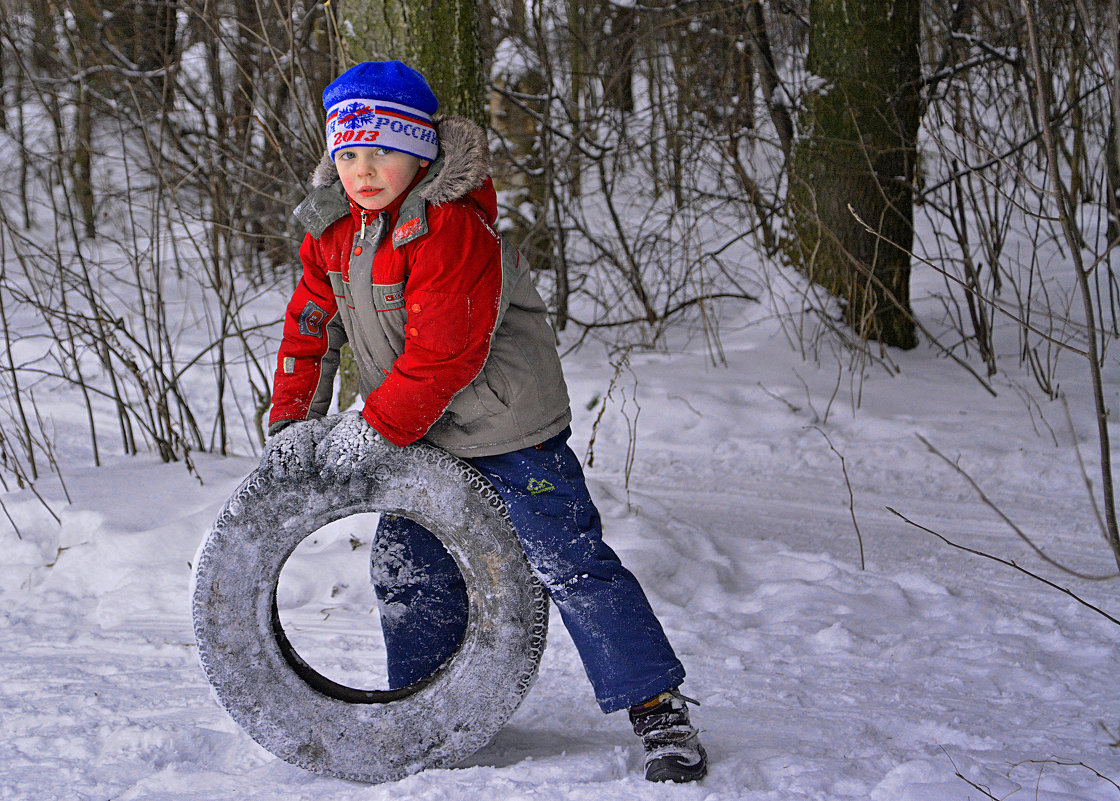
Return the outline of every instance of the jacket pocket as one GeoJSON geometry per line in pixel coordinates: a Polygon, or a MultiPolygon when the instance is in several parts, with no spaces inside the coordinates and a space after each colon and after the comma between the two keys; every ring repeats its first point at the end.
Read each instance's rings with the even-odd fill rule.
{"type": "Polygon", "coordinates": [[[478,376],[470,385],[474,390],[479,405],[484,412],[490,415],[502,414],[508,411],[508,404],[494,391],[487,379],[493,376],[488,376],[489,371],[484,369],[483,373],[478,376]]]}

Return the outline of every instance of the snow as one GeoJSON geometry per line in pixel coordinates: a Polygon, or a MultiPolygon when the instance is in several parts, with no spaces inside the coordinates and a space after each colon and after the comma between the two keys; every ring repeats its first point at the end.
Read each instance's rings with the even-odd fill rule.
{"type": "MultiPolygon", "coordinates": [[[[1047,565],[919,435],[971,476],[989,499],[1051,558],[1085,573],[1114,573],[1112,557],[1099,534],[1073,447],[1092,465],[1094,431],[1087,377],[1070,358],[1061,379],[1074,426],[1058,401],[1027,407],[1020,376],[997,375],[997,397],[931,347],[893,356],[898,375],[870,366],[859,381],[841,377],[835,364],[800,361],[762,306],[728,308],[720,332],[725,365],[715,365],[706,347],[679,337],[657,352],[632,351],[613,388],[609,356],[594,343],[565,356],[575,415],[573,446],[582,457],[595,433],[589,483],[604,516],[608,540],[640,579],[690,674],[683,690],[703,703],[693,711],[711,758],[710,777],[696,786],[652,786],[641,778],[641,750],[623,715],[601,715],[570,640],[554,613],[537,685],[494,742],[455,768],[426,771],[393,784],[367,786],[315,775],[278,760],[251,741],[215,702],[197,661],[188,602],[191,567],[201,536],[257,457],[194,455],[201,480],[152,456],[105,458],[100,468],[74,463],[62,470],[71,501],[45,479],[37,485],[51,511],[26,489],[0,495],[15,524],[0,526],[0,743],[0,800],[205,799],[342,801],[352,799],[585,799],[962,801],[981,798],[1092,801],[1120,800],[1120,702],[1112,679],[1120,652],[1116,626],[1075,599],[1012,569],[950,547],[892,513],[888,507],[960,544],[1014,561],[1114,614],[1120,609],[1118,582],[1081,580],[1047,565]]],[[[371,517],[333,523],[301,547],[283,575],[284,622],[323,666],[378,682],[376,612],[366,578],[371,517]]],[[[1107,402],[1115,409],[1117,386],[1113,375],[1107,402]]]]}

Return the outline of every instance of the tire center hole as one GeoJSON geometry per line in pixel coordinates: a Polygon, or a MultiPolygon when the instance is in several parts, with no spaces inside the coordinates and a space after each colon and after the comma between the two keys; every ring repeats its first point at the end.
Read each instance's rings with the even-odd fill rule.
{"type": "Polygon", "coordinates": [[[299,544],[285,563],[277,583],[277,607],[281,624],[292,647],[307,664],[323,676],[345,686],[370,690],[388,690],[385,644],[382,633],[377,599],[369,577],[369,555],[380,515],[376,513],[362,513],[335,521],[313,532],[299,544]]]}
{"type": "MultiPolygon", "coordinates": [[[[401,545],[377,534],[381,516],[376,511],[351,515],[318,528],[303,540],[285,562],[277,582],[276,607],[283,634],[298,657],[321,676],[344,687],[365,691],[383,691],[394,689],[387,666],[388,655],[382,625],[386,615],[398,620],[402,610],[411,608],[411,629],[405,629],[408,645],[422,646],[430,633],[444,629],[436,618],[447,617],[427,609],[426,600],[447,595],[441,582],[430,584],[425,577],[430,571],[416,559],[424,559],[424,551],[409,551],[411,558],[400,559],[401,545]],[[424,589],[407,604],[380,602],[371,579],[371,545],[378,564],[373,569],[385,591],[387,582],[407,591],[417,580],[424,589]]],[[[411,654],[424,669],[412,669],[405,683],[412,685],[429,677],[440,665],[426,666],[427,657],[414,648],[411,654]]],[[[450,558],[434,536],[423,533],[443,557],[450,558]]],[[[458,641],[448,642],[445,636],[441,647],[458,648],[458,641]]]]}

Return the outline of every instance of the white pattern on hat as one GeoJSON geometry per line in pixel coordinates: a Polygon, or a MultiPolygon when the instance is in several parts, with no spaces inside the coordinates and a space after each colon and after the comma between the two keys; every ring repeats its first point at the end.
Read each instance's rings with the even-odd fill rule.
{"type": "Polygon", "coordinates": [[[430,116],[415,108],[385,101],[362,98],[346,98],[328,109],[326,128],[328,150],[332,158],[339,149],[354,146],[382,147],[410,154],[424,160],[433,161],[438,153],[437,136],[430,116]]]}

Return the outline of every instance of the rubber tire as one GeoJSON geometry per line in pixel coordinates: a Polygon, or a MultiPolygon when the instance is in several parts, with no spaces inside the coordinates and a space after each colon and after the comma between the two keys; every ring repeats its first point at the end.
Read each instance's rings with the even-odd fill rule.
{"type": "Polygon", "coordinates": [[[462,461],[424,443],[400,449],[384,442],[352,414],[292,426],[273,439],[260,465],[231,496],[203,542],[196,560],[192,594],[194,627],[201,663],[221,705],[256,742],[278,757],[313,772],[369,783],[396,780],[424,769],[454,765],[488,743],[520,705],[536,677],[547,631],[548,599],[542,585],[531,572],[500,496],[481,474],[462,461]],[[467,588],[470,621],[458,651],[428,680],[397,691],[360,690],[336,684],[307,666],[286,641],[276,613],[276,587],[284,564],[301,540],[328,523],[355,514],[374,511],[408,516],[438,535],[459,566],[467,588]]]}

